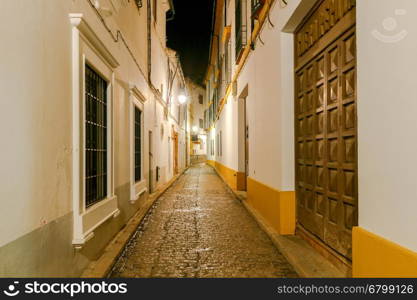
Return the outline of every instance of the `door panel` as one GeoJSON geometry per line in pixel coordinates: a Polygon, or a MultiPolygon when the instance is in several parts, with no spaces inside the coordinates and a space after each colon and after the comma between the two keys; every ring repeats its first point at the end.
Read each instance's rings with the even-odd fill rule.
{"type": "Polygon", "coordinates": [[[299,224],[312,233],[324,243],[345,257],[351,258],[351,228],[357,224],[357,142],[356,109],[356,68],[355,1],[347,0],[325,0],[318,5],[311,15],[297,32],[295,50],[296,63],[295,78],[296,83],[295,100],[297,211],[299,224]]]}

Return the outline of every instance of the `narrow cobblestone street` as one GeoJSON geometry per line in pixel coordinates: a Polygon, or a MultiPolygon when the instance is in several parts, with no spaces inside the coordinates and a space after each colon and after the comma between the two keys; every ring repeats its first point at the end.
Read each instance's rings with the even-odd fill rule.
{"type": "Polygon", "coordinates": [[[114,268],[111,277],[226,277],[298,277],[293,269],[274,246],[268,236],[264,233],[238,200],[230,193],[223,182],[211,167],[203,164],[189,168],[178,180],[156,203],[145,218],[114,268]]]}

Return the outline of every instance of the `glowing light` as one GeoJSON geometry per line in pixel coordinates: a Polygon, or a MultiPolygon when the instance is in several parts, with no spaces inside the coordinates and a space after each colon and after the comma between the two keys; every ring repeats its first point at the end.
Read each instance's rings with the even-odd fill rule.
{"type": "Polygon", "coordinates": [[[179,103],[182,104],[186,103],[188,99],[187,100],[187,96],[183,95],[179,95],[178,98],[179,103]]]}

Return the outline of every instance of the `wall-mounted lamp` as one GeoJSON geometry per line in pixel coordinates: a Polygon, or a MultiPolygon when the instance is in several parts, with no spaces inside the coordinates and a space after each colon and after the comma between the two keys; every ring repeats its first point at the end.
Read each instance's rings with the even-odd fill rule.
{"type": "Polygon", "coordinates": [[[178,100],[180,104],[184,104],[186,103],[188,99],[186,95],[182,94],[178,96],[178,100]]]}

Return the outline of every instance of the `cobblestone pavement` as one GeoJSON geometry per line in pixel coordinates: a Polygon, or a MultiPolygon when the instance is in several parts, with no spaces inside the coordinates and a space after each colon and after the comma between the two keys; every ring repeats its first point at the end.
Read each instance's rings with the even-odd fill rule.
{"type": "Polygon", "coordinates": [[[145,218],[113,269],[111,277],[198,277],[297,277],[296,273],[286,260],[274,246],[269,238],[260,228],[241,203],[234,197],[211,167],[202,164],[189,169],[178,180],[157,202],[145,218]]]}

